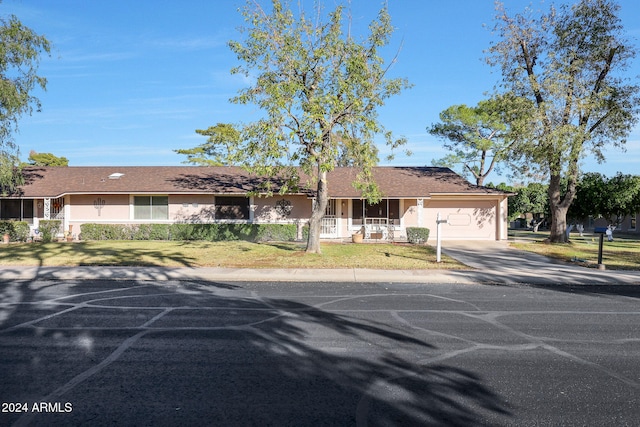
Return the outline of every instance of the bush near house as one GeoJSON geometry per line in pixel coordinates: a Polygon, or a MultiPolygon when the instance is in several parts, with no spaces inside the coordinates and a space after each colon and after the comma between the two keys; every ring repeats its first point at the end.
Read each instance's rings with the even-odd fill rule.
{"type": "MultiPolygon", "coordinates": [[[[297,224],[259,224],[256,234],[256,241],[260,242],[273,241],[293,241],[297,240],[297,224]]],[[[307,240],[308,236],[308,227],[304,226],[302,232],[302,240],[307,240]]]]}
{"type": "Polygon", "coordinates": [[[44,243],[52,242],[61,229],[61,220],[40,220],[38,227],[41,238],[44,243]]]}
{"type": "Polygon", "coordinates": [[[80,238],[84,240],[132,240],[132,231],[129,226],[125,225],[105,224],[82,224],[81,229],[80,238]]]}
{"type": "MultiPolygon", "coordinates": [[[[241,240],[253,242],[276,241],[294,241],[297,237],[297,224],[194,224],[186,223],[164,224],[137,224],[133,225],[115,224],[100,224],[89,223],[81,225],[81,240],[154,240],[177,241],[228,241],[241,240]]],[[[306,238],[308,231],[306,226],[303,230],[303,238],[306,238]]]]}
{"type": "Polygon", "coordinates": [[[420,227],[407,227],[406,229],[407,235],[407,239],[410,243],[415,244],[426,243],[429,237],[430,230],[428,228],[420,227]]]}
{"type": "Polygon", "coordinates": [[[29,235],[30,231],[29,224],[24,221],[8,221],[0,221],[0,235],[9,234],[11,241],[26,241],[29,235]]]}

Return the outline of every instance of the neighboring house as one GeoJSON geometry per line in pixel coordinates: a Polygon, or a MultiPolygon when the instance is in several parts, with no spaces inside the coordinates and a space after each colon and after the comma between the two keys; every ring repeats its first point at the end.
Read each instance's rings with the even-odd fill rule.
{"type": "MultiPolygon", "coordinates": [[[[0,218],[5,219],[19,219],[27,221],[36,230],[41,219],[61,219],[64,230],[78,234],[83,223],[114,223],[123,224],[189,222],[306,223],[310,217],[314,195],[313,189],[285,195],[275,194],[269,197],[247,196],[248,192],[257,190],[263,180],[238,167],[29,167],[25,169],[25,182],[17,196],[0,198],[0,218]]],[[[375,167],[372,173],[384,196],[380,203],[368,204],[353,186],[358,170],[351,168],[338,168],[328,174],[330,201],[322,227],[322,238],[346,238],[365,227],[367,237],[381,237],[406,240],[406,227],[426,227],[431,229],[430,239],[435,239],[436,219],[438,213],[450,223],[442,225],[442,239],[466,239],[499,240],[507,239],[507,192],[473,185],[447,168],[429,167],[375,167]]]]}
{"type": "MultiPolygon", "coordinates": [[[[640,230],[638,227],[638,222],[640,219],[640,213],[630,216],[626,216],[616,227],[615,231],[629,233],[638,233],[640,230]]],[[[589,217],[582,222],[586,230],[591,230],[597,227],[607,227],[611,223],[606,219],[601,217],[597,218],[589,217]]]]}

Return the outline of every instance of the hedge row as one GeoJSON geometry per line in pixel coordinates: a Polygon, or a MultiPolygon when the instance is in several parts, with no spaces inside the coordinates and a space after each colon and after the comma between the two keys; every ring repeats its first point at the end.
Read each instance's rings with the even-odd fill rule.
{"type": "MultiPolygon", "coordinates": [[[[163,224],[137,224],[133,225],[117,224],[100,224],[89,223],[81,225],[81,240],[162,240],[185,241],[222,241],[243,240],[255,242],[268,241],[294,241],[297,237],[297,224],[197,224],[185,223],[163,224]]],[[[302,238],[306,239],[308,234],[308,228],[304,226],[302,238]]]]}
{"type": "Polygon", "coordinates": [[[28,239],[30,231],[29,223],[22,221],[16,221],[2,220],[0,223],[0,235],[9,234],[11,241],[25,241],[28,239]]]}
{"type": "MultiPolygon", "coordinates": [[[[297,237],[297,224],[190,224],[186,223],[164,224],[140,224],[134,225],[100,224],[87,223],[81,226],[81,239],[86,240],[157,240],[192,241],[196,240],[209,241],[219,241],[242,240],[257,242],[266,241],[294,241],[297,237]]],[[[29,223],[22,221],[0,221],[0,234],[9,234],[11,241],[26,241],[29,236],[29,223]]],[[[41,220],[39,226],[40,235],[43,241],[51,241],[59,233],[61,224],[60,220],[41,220]]],[[[411,243],[424,243],[428,240],[430,229],[418,227],[407,227],[407,240],[411,243]]],[[[308,227],[303,227],[303,240],[308,238],[308,227]]]]}
{"type": "Polygon", "coordinates": [[[407,227],[406,229],[407,235],[407,239],[410,243],[415,244],[419,244],[426,243],[429,237],[430,230],[428,228],[420,227],[407,227]]]}

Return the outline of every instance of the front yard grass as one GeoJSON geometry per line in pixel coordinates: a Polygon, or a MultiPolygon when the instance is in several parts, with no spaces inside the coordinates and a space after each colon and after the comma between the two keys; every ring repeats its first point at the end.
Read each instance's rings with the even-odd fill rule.
{"type": "Polygon", "coordinates": [[[0,265],[13,266],[136,266],[258,268],[351,268],[394,269],[465,269],[469,268],[442,254],[442,263],[436,263],[435,248],[430,246],[402,244],[374,244],[322,243],[322,255],[304,253],[305,244],[292,242],[253,243],[243,241],[221,242],[127,241],[82,241],[84,242],[16,243],[0,246],[0,265]]]}
{"type": "MultiPolygon", "coordinates": [[[[571,234],[570,242],[565,244],[548,244],[543,241],[549,235],[543,232],[534,233],[518,232],[509,237],[516,240],[511,242],[511,246],[518,249],[536,253],[560,260],[590,267],[596,268],[598,260],[599,235],[585,233],[582,237],[577,234],[571,234]]],[[[610,270],[640,270],[640,241],[636,236],[618,234],[614,233],[614,241],[608,242],[605,235],[603,246],[603,264],[610,270]]]]}

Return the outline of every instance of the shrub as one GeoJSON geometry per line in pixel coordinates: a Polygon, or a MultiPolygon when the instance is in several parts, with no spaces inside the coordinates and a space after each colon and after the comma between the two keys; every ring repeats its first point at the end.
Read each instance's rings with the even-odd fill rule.
{"type": "Polygon", "coordinates": [[[0,235],[9,234],[11,241],[26,241],[29,236],[30,230],[29,224],[24,221],[16,221],[11,220],[7,221],[0,221],[0,235]]]}
{"type": "Polygon", "coordinates": [[[253,224],[219,224],[217,240],[220,241],[232,241],[236,240],[255,241],[259,225],[253,224]]]}
{"type": "Polygon", "coordinates": [[[177,223],[171,225],[170,231],[172,240],[181,241],[213,241],[217,240],[218,232],[218,224],[185,223],[177,223]]]}
{"type": "Polygon", "coordinates": [[[255,241],[259,242],[270,241],[291,241],[296,240],[297,234],[297,224],[259,224],[256,232],[255,241]]]}
{"type": "Polygon", "coordinates": [[[61,220],[40,220],[38,228],[42,241],[46,243],[53,241],[56,235],[60,232],[61,226],[61,220]]]}
{"type": "Polygon", "coordinates": [[[132,235],[132,240],[172,240],[172,236],[170,224],[142,224],[133,227],[135,231],[132,235]],[[138,235],[145,236],[142,238],[138,237],[138,235]]]}
{"type": "Polygon", "coordinates": [[[127,225],[113,224],[94,224],[88,223],[81,225],[81,238],[84,240],[132,240],[133,228],[127,225]]]}
{"type": "Polygon", "coordinates": [[[10,233],[11,239],[16,241],[20,241],[24,242],[29,238],[30,232],[30,227],[28,223],[24,221],[17,221],[12,225],[14,225],[13,229],[13,233],[10,233]]]}
{"type": "Polygon", "coordinates": [[[131,232],[130,239],[135,240],[150,240],[151,230],[151,224],[142,224],[130,227],[131,232]]]}
{"type": "Polygon", "coordinates": [[[406,229],[407,235],[407,239],[410,243],[415,244],[419,244],[424,243],[428,240],[430,231],[428,228],[420,227],[407,227],[406,229]]]}

